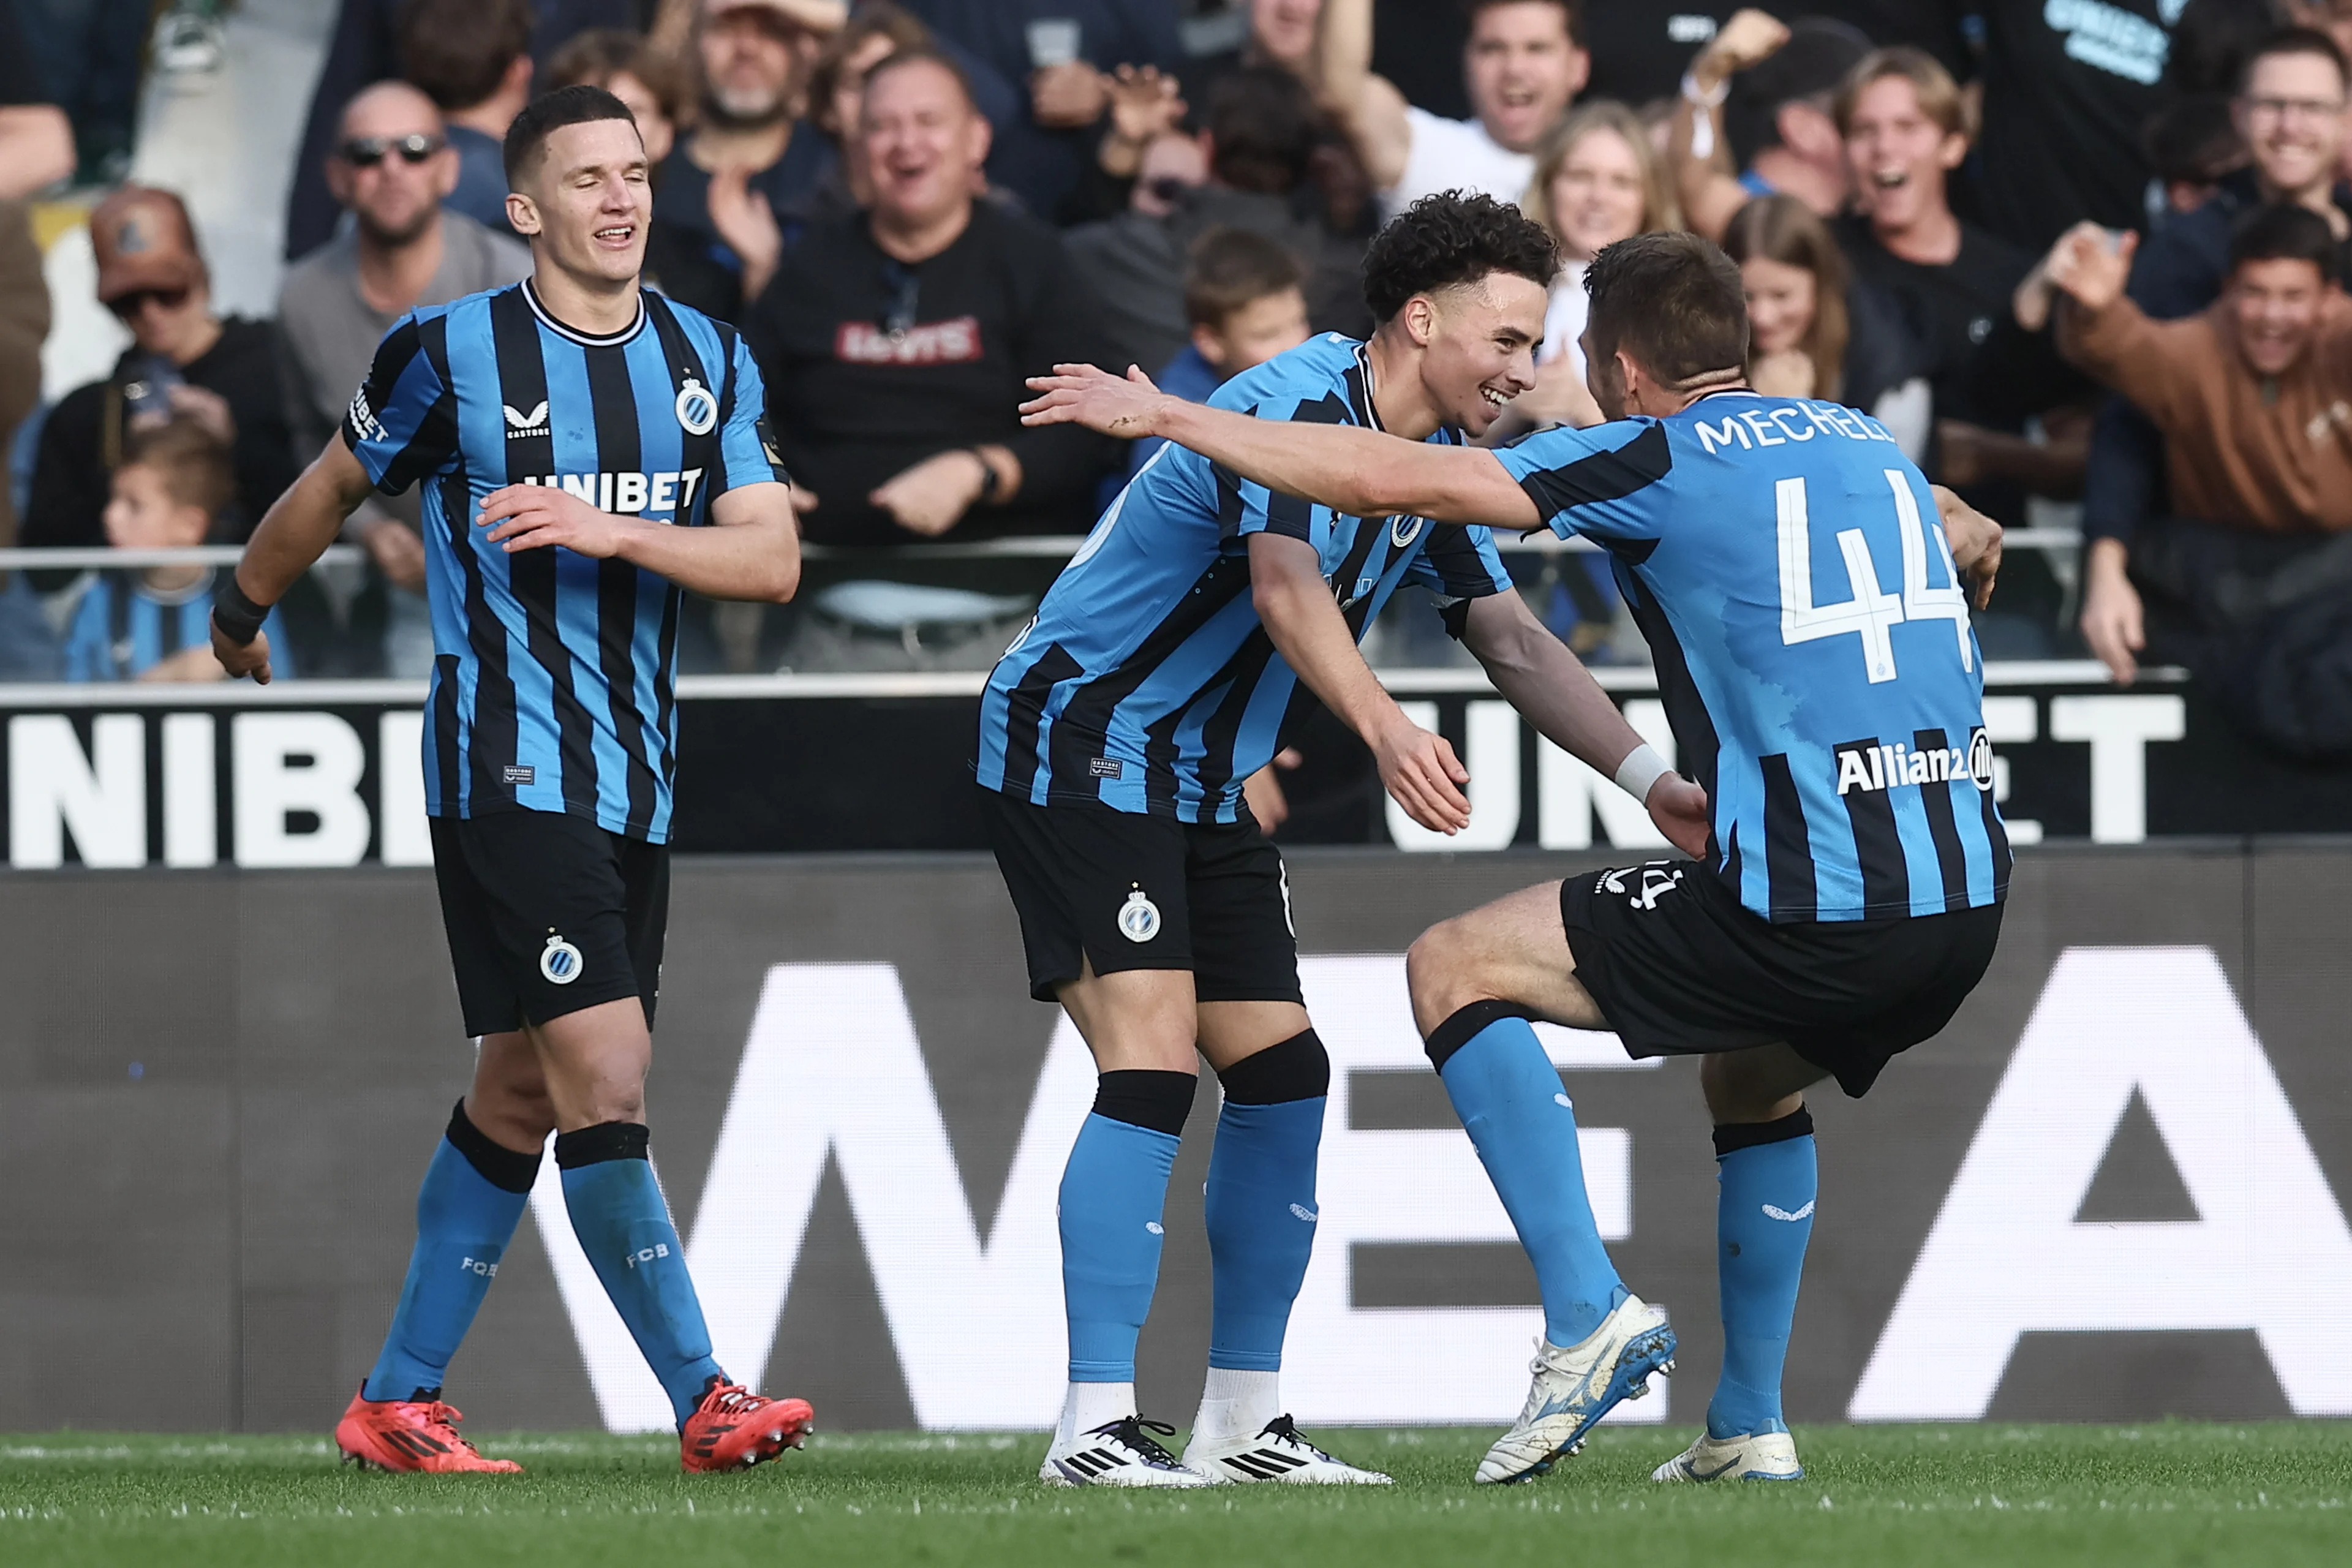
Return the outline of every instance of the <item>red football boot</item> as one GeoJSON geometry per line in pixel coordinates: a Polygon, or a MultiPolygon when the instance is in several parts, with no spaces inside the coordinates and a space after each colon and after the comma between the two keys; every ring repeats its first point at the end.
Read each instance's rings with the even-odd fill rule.
{"type": "Polygon", "coordinates": [[[682,1467],[688,1472],[712,1472],[741,1468],[777,1458],[784,1449],[803,1447],[813,1423],[813,1406],[800,1399],[770,1399],[751,1393],[742,1385],[720,1383],[714,1379],[681,1431],[682,1467]]]}
{"type": "Polygon", "coordinates": [[[368,1401],[362,1387],[338,1424],[334,1438],[347,1463],[394,1472],[520,1474],[523,1468],[511,1460],[487,1458],[455,1429],[463,1417],[459,1410],[439,1400],[368,1401]]]}

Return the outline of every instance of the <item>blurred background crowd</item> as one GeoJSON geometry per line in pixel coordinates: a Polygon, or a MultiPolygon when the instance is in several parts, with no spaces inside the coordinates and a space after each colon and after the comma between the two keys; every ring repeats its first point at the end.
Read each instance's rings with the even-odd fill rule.
{"type": "MultiPolygon", "coordinates": [[[[796,605],[700,607],[682,657],[688,672],[984,668],[1059,563],[1144,454],[1070,427],[1025,431],[1014,415],[1024,378],[1064,359],[1139,365],[1191,398],[1317,331],[1367,332],[1358,264],[1382,218],[1426,192],[1465,186],[1518,202],[1556,233],[1562,251],[1538,384],[1500,433],[1599,420],[1580,363],[1583,267],[1601,247],[1641,231],[1688,227],[1723,243],[1748,281],[1756,385],[1867,411],[1927,470],[2021,533],[1983,637],[1992,657],[2179,662],[2249,700],[2352,656],[2352,317],[2341,288],[2352,208],[2346,99],[2352,0],[1810,0],[1762,9],[1673,0],[0,0],[0,433],[12,459],[5,543],[86,553],[12,574],[0,605],[0,678],[200,679],[210,564],[91,565],[95,551],[235,543],[333,430],[381,333],[405,310],[520,278],[530,257],[505,224],[500,136],[534,92],[581,80],[607,86],[635,109],[656,171],[650,282],[746,331],[818,559],[796,605]]],[[[304,676],[417,676],[431,660],[414,497],[379,499],[353,519],[344,550],[281,606],[283,644],[304,676]]],[[[1545,621],[1593,661],[1643,658],[1595,556],[1531,549],[1508,559],[1545,621]]],[[[1454,658],[1433,617],[1402,615],[1378,636],[1376,663],[1454,658]]],[[[2352,735],[2352,711],[2280,721],[2352,735]]]]}

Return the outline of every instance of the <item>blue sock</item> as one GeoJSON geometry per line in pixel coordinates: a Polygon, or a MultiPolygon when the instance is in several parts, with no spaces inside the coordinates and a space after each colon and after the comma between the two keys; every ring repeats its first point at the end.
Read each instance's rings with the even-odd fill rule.
{"type": "Polygon", "coordinates": [[[710,1340],[679,1239],[647,1156],[648,1129],[637,1123],[607,1122],[558,1136],[555,1150],[572,1226],[601,1283],[669,1399],[681,1427],[699,1404],[710,1379],[725,1376],[711,1354],[710,1340]]]}
{"type": "Polygon", "coordinates": [[[1803,1110],[1771,1123],[1717,1128],[1719,1173],[1718,1231],[1719,1285],[1726,1345],[1722,1373],[1707,1412],[1708,1431],[1717,1438],[1749,1433],[1785,1431],[1780,1397],[1781,1375],[1818,1191],[1816,1147],[1810,1113],[1803,1110]]]}
{"type": "Polygon", "coordinates": [[[1095,1105],[1075,1142],[1059,1192],[1058,1217],[1068,1331],[1069,1377],[1073,1383],[1132,1383],[1139,1333],[1150,1310],[1162,1248],[1164,1198],[1196,1083],[1192,1074],[1124,1069],[1101,1074],[1095,1105]]]}
{"type": "Polygon", "coordinates": [[[376,1401],[406,1400],[442,1389],[447,1367],[480,1307],[525,1206],[540,1164],[539,1154],[517,1152],[492,1142],[467,1119],[461,1100],[423,1179],[417,1200],[417,1237],[394,1316],[378,1359],[363,1384],[363,1397],[376,1401]]]}
{"type": "Polygon", "coordinates": [[[1328,1058],[1312,1029],[1240,1061],[1222,1075],[1225,1092],[1207,1178],[1204,1219],[1213,1258],[1213,1309],[1209,1363],[1212,1367],[1270,1372],[1278,1370],[1288,1318],[1309,1261],[1316,1232],[1316,1173],[1328,1079],[1328,1058]]]}
{"type": "Polygon", "coordinates": [[[1502,1004],[1473,1004],[1445,1021],[1428,1038],[1431,1056],[1535,1269],[1545,1308],[1547,1338],[1554,1346],[1570,1347],[1589,1337],[1628,1295],[1601,1240],[1583,1177],[1573,1108],[1554,1068],[1526,1017],[1497,1014],[1502,1004]]]}

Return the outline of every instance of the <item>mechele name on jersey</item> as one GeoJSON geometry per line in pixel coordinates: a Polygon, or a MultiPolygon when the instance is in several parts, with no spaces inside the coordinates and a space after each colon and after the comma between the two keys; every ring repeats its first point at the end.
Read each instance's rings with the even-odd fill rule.
{"type": "Polygon", "coordinates": [[[698,468],[679,471],[608,471],[591,473],[519,477],[514,483],[536,487],[560,489],[604,511],[625,515],[683,512],[689,509],[704,470],[698,468]]]}
{"type": "Polygon", "coordinates": [[[1838,747],[1839,769],[1836,792],[1841,798],[1853,791],[1870,793],[1907,785],[1922,785],[1967,779],[1982,792],[1994,789],[1993,754],[1989,738],[1983,729],[1976,729],[1967,748],[1948,747],[1916,749],[1902,742],[1887,744],[1863,742],[1838,747]]]}

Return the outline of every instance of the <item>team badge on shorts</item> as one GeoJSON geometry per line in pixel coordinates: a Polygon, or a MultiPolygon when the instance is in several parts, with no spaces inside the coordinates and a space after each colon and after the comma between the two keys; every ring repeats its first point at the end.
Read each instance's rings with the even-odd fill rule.
{"type": "Polygon", "coordinates": [[[1117,917],[1118,929],[1126,939],[1137,944],[1148,943],[1159,933],[1161,924],[1160,910],[1139,887],[1130,893],[1117,917]]]}
{"type": "Polygon", "coordinates": [[[543,978],[552,984],[568,985],[579,978],[584,969],[584,959],[579,949],[560,935],[551,932],[540,959],[539,966],[543,978]]]}

